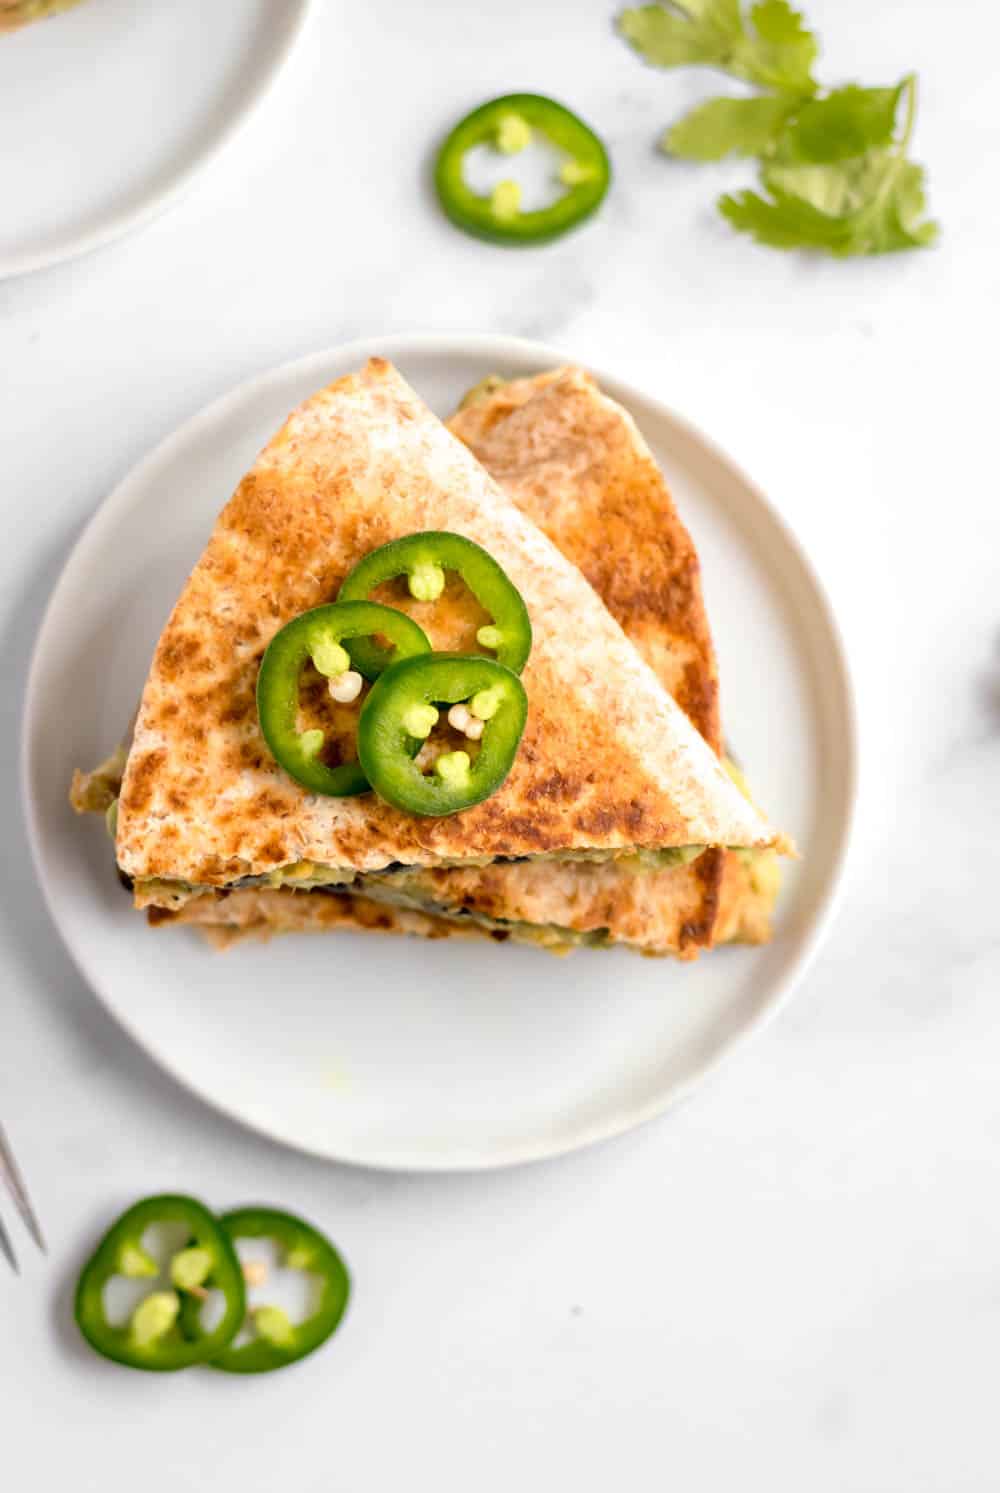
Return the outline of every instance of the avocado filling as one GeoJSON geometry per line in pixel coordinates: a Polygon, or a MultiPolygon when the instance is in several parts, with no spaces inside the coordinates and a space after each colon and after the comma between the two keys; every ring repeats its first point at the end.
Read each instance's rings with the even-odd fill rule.
{"type": "MultiPolygon", "coordinates": [[[[159,878],[139,878],[134,881],[135,904],[137,908],[156,906],[176,911],[193,897],[252,887],[289,888],[301,891],[353,886],[368,893],[372,885],[371,878],[381,879],[401,870],[421,869],[395,863],[367,873],[305,861],[290,864],[261,875],[246,876],[220,887],[159,878]]],[[[602,863],[613,860],[621,867],[637,873],[688,864],[702,854],[706,847],[699,845],[654,850],[627,848],[620,850],[589,850],[543,853],[529,859],[543,861],[602,863]]],[[[433,869],[486,867],[528,858],[480,857],[458,860],[444,860],[434,863],[433,869]]],[[[465,753],[455,752],[453,757],[466,757],[465,753]]],[[[455,764],[457,771],[464,764],[455,764]]]]}

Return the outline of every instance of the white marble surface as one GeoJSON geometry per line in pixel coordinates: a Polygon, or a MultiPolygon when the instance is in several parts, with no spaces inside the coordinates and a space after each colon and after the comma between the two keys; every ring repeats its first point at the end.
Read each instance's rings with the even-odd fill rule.
{"type": "Polygon", "coordinates": [[[137,237],[80,262],[0,288],[0,440],[5,538],[0,550],[4,866],[0,870],[0,1104],[52,1241],[44,1262],[22,1240],[23,1278],[0,1277],[0,1483],[48,1490],[319,1490],[577,1488],[979,1493],[1000,1483],[994,1418],[1000,1315],[1000,914],[1000,522],[995,461],[998,317],[997,10],[986,1],[810,0],[825,46],[824,73],[883,81],[915,66],[924,81],[918,147],[946,234],[937,252],[871,262],[809,263],[736,240],[709,211],[714,189],[744,172],[670,169],[651,149],[659,127],[711,80],[647,72],[609,33],[605,0],[519,0],[479,8],[466,0],[327,2],[282,88],[236,146],[179,208],[137,237]],[[577,357],[615,364],[703,425],[739,458],[795,524],[832,587],[856,664],[865,739],[864,798],[851,880],[832,938],[789,1011],[681,1111],[628,1139],[567,1161],[485,1178],[428,1180],[356,1173],[288,1155],[221,1120],[162,1077],[109,1021],[68,964],[32,887],[14,783],[25,660],[47,593],[75,535],[104,493],[148,447],[203,403],[254,371],[322,345],[379,330],[496,330],[547,338],[577,357]],[[202,1374],[159,1380],[114,1371],[82,1351],[70,1326],[68,1297],[84,1245],[120,1204],[169,1184],[217,1197],[271,1196],[326,1220],[355,1268],[356,1304],[337,1344],[302,1372],[247,1383],[202,1374]],[[472,103],[517,86],[554,93],[587,114],[612,145],[619,181],[598,223],[546,251],[506,253],[460,237],[434,211],[423,176],[434,135],[472,103]]]}

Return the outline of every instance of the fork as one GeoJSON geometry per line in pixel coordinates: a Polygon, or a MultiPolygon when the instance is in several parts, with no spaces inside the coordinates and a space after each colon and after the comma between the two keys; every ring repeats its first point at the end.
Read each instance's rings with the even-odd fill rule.
{"type": "MultiPolygon", "coordinates": [[[[6,1187],[31,1237],[42,1252],[47,1253],[46,1246],[37,1217],[30,1201],[23,1176],[18,1166],[2,1125],[0,1123],[0,1180],[6,1187]]],[[[0,1251],[4,1254],[15,1273],[19,1273],[18,1261],[9,1235],[0,1216],[0,1251]]]]}

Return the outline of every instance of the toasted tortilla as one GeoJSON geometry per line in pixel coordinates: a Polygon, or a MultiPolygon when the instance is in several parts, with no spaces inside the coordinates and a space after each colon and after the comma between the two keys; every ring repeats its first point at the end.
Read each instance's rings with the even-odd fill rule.
{"type": "Polygon", "coordinates": [[[11,32],[33,22],[48,18],[79,4],[82,0],[0,0],[0,33],[11,32]]]}
{"type": "MultiPolygon", "coordinates": [[[[657,466],[628,413],[601,393],[590,375],[570,367],[504,385],[499,379],[470,399],[450,423],[516,503],[583,572],[696,727],[717,753],[720,746],[717,669],[702,596],[697,553],[677,514],[657,466]]],[[[559,861],[418,870],[365,880],[372,895],[394,897],[403,931],[442,931],[441,913],[450,912],[455,932],[479,931],[570,948],[585,934],[635,946],[647,952],[691,957],[710,941],[762,941],[769,936],[776,877],[752,869],[731,852],[707,851],[692,864],[655,869],[629,861],[588,864],[559,861]],[[425,919],[423,925],[402,927],[415,911],[425,919]]],[[[346,926],[346,907],[357,906],[359,926],[371,926],[370,905],[363,896],[313,897],[289,892],[261,892],[255,902],[256,931],[295,928],[304,899],[323,903],[312,915],[321,926],[346,926]]],[[[224,920],[227,910],[204,899],[192,907],[191,921],[224,920]]]]}
{"type": "Polygon", "coordinates": [[[594,377],[580,367],[572,366],[505,383],[468,398],[447,425],[469,448],[518,507],[584,575],[667,690],[718,756],[721,749],[718,670],[702,592],[700,563],[692,538],[679,516],[661,470],[630,413],[601,391],[594,377]]]}
{"type": "MultiPolygon", "coordinates": [[[[392,865],[431,866],[481,859],[586,851],[605,853],[699,845],[771,846],[781,839],[725,776],[715,755],[634,649],[579,570],[526,518],[464,446],[442,426],[389,363],[374,358],[361,373],[339,380],[298,409],[261,455],[226,507],[161,636],[141,702],[118,807],[116,845],[119,868],[145,890],[146,903],[176,908],[178,899],[307,862],[355,875],[392,865]],[[449,529],[476,540],[498,560],[522,593],[531,617],[535,643],[523,676],[529,699],[529,724],[509,779],[493,798],[460,814],[433,820],[402,814],[371,795],[347,800],[305,795],[271,758],[259,731],[255,703],[256,672],[267,641],[290,618],[335,596],[344,574],[369,550],[393,538],[425,529],[449,529]]],[[[411,609],[441,647],[436,607],[411,609]]]]}
{"type": "MultiPolygon", "coordinates": [[[[252,938],[263,941],[278,932],[330,932],[335,930],[389,932],[439,939],[484,931],[470,924],[466,929],[458,924],[397,907],[391,907],[360,895],[350,895],[294,892],[288,889],[246,888],[227,893],[206,893],[189,900],[177,911],[151,907],[146,915],[152,927],[180,924],[198,927],[216,948],[223,949],[238,940],[252,938]]],[[[508,935],[498,935],[500,942],[508,935]]]]}
{"type": "MultiPolygon", "coordinates": [[[[652,877],[641,877],[656,897],[646,925],[640,921],[631,940],[625,925],[620,938],[611,938],[609,929],[580,930],[555,922],[519,923],[470,909],[454,909],[446,916],[379,901],[373,896],[350,891],[325,893],[262,888],[203,894],[186,902],[177,912],[153,907],[147,913],[151,926],[189,925],[198,927],[217,949],[248,939],[265,940],[278,933],[346,931],[389,932],[437,940],[452,937],[487,937],[497,942],[513,941],[539,946],[556,953],[567,953],[582,945],[597,946],[625,943],[647,955],[692,957],[691,945],[682,943],[678,921],[692,896],[690,867],[676,867],[652,877]],[[675,946],[670,947],[667,917],[675,918],[675,946]],[[657,928],[661,941],[650,940],[649,928],[657,928]]],[[[748,853],[745,861],[735,852],[725,852],[712,944],[763,944],[771,938],[771,915],[779,887],[779,863],[775,851],[748,853]]],[[[550,911],[557,919],[567,917],[567,905],[553,896],[550,911]]]]}
{"type": "Polygon", "coordinates": [[[751,852],[726,852],[723,858],[723,870],[713,942],[717,944],[737,943],[759,945],[768,942],[772,935],[772,919],[781,884],[781,863],[775,851],[751,852]]]}

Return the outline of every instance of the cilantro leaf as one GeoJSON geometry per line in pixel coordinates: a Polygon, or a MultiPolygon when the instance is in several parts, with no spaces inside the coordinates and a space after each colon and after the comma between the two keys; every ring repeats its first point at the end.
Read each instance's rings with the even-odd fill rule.
{"type": "Polygon", "coordinates": [[[768,87],[806,93],[815,91],[816,84],[812,77],[812,68],[818,53],[818,44],[815,36],[805,25],[802,15],[785,0],[759,0],[751,9],[751,21],[757,37],[753,57],[754,74],[747,74],[749,81],[768,87]]]}
{"type": "Polygon", "coordinates": [[[771,198],[765,198],[751,190],[722,196],[718,203],[719,211],[736,230],[750,234],[758,243],[780,249],[814,248],[835,252],[842,239],[837,222],[802,200],[773,188],[771,198]]]}
{"type": "Polygon", "coordinates": [[[863,88],[852,84],[836,90],[821,98],[769,93],[741,99],[720,97],[697,106],[667,131],[660,144],[667,153],[689,160],[718,161],[729,155],[762,156],[774,153],[786,162],[830,163],[863,155],[871,149],[892,143],[898,102],[910,79],[893,88],[863,88]]]}
{"type": "Polygon", "coordinates": [[[840,164],[764,168],[761,181],[769,197],[750,191],[721,197],[718,209],[735,229],[751,234],[758,242],[779,248],[814,248],[840,257],[891,252],[930,245],[937,236],[938,225],[926,219],[923,169],[896,153],[883,150],[840,164]]]}
{"type": "Polygon", "coordinates": [[[618,18],[618,26],[625,38],[652,64],[665,67],[696,64],[715,65],[724,68],[729,66],[735,46],[742,34],[739,0],[670,0],[670,4],[649,4],[622,12],[618,18]]]}
{"type": "Polygon", "coordinates": [[[935,242],[941,229],[937,221],[925,218],[927,207],[925,184],[926,178],[924,168],[913,162],[901,161],[890,206],[891,215],[879,225],[882,238],[879,252],[912,247],[927,247],[935,242]]]}
{"type": "Polygon", "coordinates": [[[772,163],[762,169],[761,180],[766,189],[801,199],[825,214],[837,218],[846,216],[860,208],[878,189],[882,182],[886,152],[878,152],[835,165],[772,163]]]}
{"type": "Polygon", "coordinates": [[[715,98],[698,105],[665,133],[661,140],[661,148],[673,156],[689,160],[716,161],[730,155],[755,156],[766,153],[779,137],[797,103],[782,95],[764,94],[746,98],[715,98]]]}
{"type": "Polygon", "coordinates": [[[833,162],[862,155],[871,148],[889,145],[893,139],[898,102],[908,79],[894,88],[866,88],[850,85],[834,90],[822,99],[814,98],[804,102],[782,142],[790,158],[812,162],[833,162]]]}
{"type": "Polygon", "coordinates": [[[666,67],[696,64],[715,66],[758,86],[809,96],[817,89],[811,70],[818,50],[816,40],[787,0],[760,0],[750,8],[749,20],[742,15],[740,0],[669,0],[664,4],[650,4],[624,10],[617,19],[621,33],[650,64],[666,67]]]}

